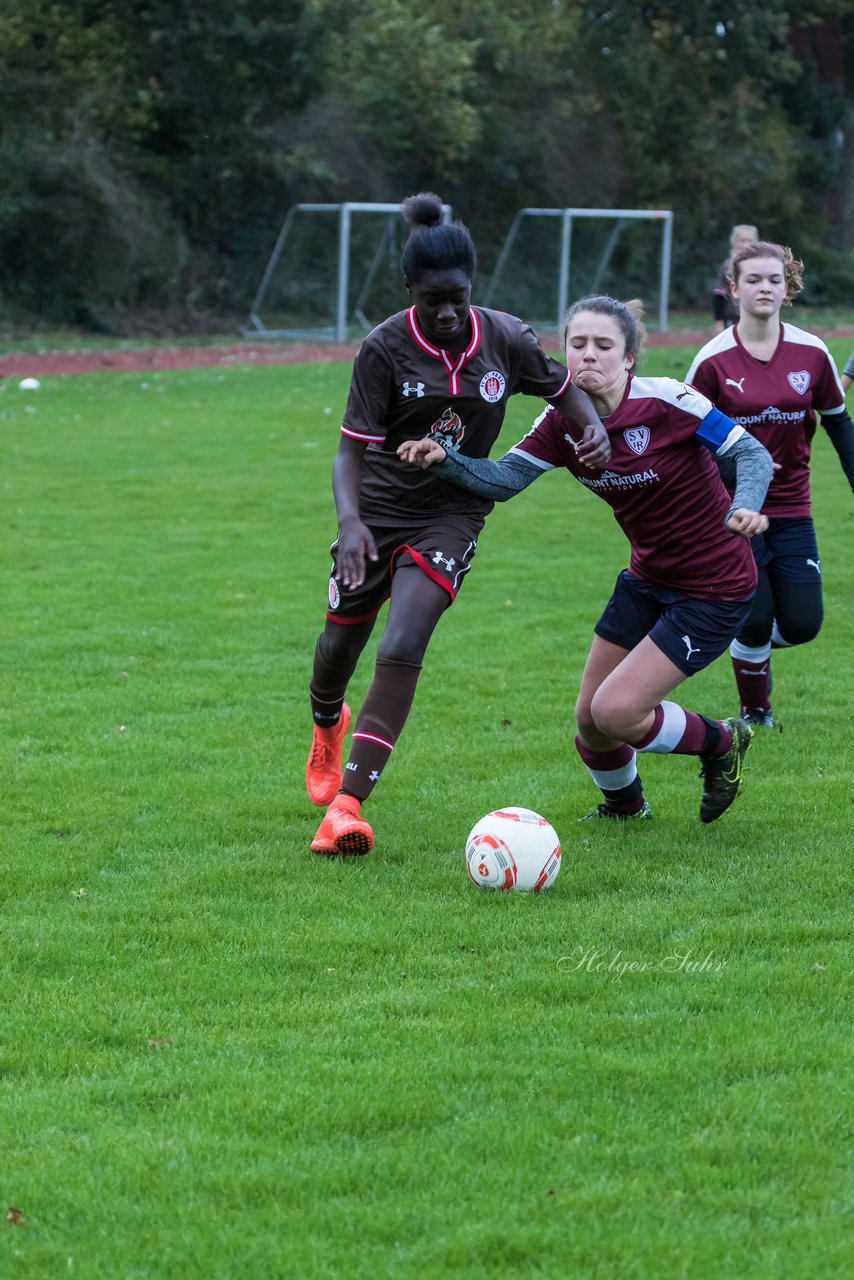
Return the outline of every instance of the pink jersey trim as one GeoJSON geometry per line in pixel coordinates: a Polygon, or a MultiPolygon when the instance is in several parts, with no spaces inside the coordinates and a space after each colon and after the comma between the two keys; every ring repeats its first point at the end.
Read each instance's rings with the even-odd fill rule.
{"type": "Polygon", "coordinates": [[[364,441],[368,443],[381,443],[386,439],[384,435],[369,434],[364,432],[357,432],[346,426],[346,424],[342,424],[340,432],[349,438],[364,441]]]}
{"type": "Polygon", "coordinates": [[[547,400],[550,403],[561,398],[571,383],[572,381],[571,371],[567,370],[567,376],[564,383],[559,391],[548,397],[547,400]]]}
{"type": "Polygon", "coordinates": [[[459,374],[465,364],[472,356],[479,346],[481,329],[479,318],[476,307],[471,307],[469,314],[472,326],[472,337],[468,346],[456,359],[446,350],[436,346],[423,334],[418,323],[416,308],[413,304],[406,313],[412,338],[422,350],[433,358],[441,361],[449,371],[449,395],[459,395],[459,374]]]}

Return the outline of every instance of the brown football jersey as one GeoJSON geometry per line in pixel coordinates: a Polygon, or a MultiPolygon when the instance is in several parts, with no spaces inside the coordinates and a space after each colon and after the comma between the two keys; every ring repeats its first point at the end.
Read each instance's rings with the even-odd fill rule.
{"type": "Polygon", "coordinates": [[[434,513],[488,514],[493,502],[449,484],[397,458],[396,449],[402,441],[430,436],[472,458],[487,456],[500,433],[510,396],[520,392],[551,401],[560,397],[571,381],[567,367],[545,353],[533,329],[516,317],[486,308],[471,307],[471,338],[465,350],[455,356],[434,344],[421,331],[414,306],[387,319],[368,334],[357,352],[341,433],[366,442],[360,508],[365,522],[386,525],[421,524],[434,513]]]}

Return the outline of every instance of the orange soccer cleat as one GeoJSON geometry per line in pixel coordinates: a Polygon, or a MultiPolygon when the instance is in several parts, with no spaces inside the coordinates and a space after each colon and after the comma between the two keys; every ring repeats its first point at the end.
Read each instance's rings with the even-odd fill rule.
{"type": "Polygon", "coordinates": [[[312,744],[306,767],[306,785],[309,797],[315,805],[324,806],[331,803],[341,785],[341,746],[352,716],[346,702],[342,708],[338,723],[331,730],[314,727],[312,744]]]}
{"type": "Polygon", "coordinates": [[[311,844],[312,852],[326,855],[363,856],[371,850],[374,840],[371,826],[359,816],[360,801],[350,795],[338,795],[329,807],[311,844]]]}

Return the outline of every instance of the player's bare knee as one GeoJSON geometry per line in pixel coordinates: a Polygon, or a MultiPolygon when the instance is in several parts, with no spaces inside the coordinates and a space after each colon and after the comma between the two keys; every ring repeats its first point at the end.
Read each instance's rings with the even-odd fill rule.
{"type": "Polygon", "coordinates": [[[633,725],[633,719],[621,705],[612,698],[606,695],[600,696],[601,692],[593,696],[590,709],[593,725],[598,732],[613,740],[621,742],[628,740],[627,735],[631,732],[633,725]]]}
{"type": "Polygon", "coordinates": [[[583,702],[579,700],[575,707],[575,716],[577,732],[581,739],[586,742],[594,735],[598,735],[597,727],[593,718],[590,702],[586,698],[583,702]]]}

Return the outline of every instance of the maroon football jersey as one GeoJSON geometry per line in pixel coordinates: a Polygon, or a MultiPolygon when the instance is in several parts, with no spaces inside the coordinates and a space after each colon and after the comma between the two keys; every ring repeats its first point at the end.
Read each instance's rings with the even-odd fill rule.
{"type": "Polygon", "coordinates": [[[770,360],[764,363],[746,352],[734,327],[718,335],[700,350],[693,362],[686,378],[733,420],[743,426],[767,448],[779,469],[774,472],[762,510],[769,517],[809,516],[810,510],[809,463],[812,442],[816,429],[816,412],[840,412],[844,407],[844,394],[835,364],[823,341],[789,323],[783,323],[777,348],[770,360]]]}
{"type": "Polygon", "coordinates": [[[387,319],[368,334],[357,351],[341,432],[369,444],[364,456],[360,508],[365,522],[396,525],[442,512],[488,514],[494,503],[448,483],[397,458],[396,449],[402,441],[430,436],[472,458],[487,456],[502,427],[510,394],[525,393],[547,400],[559,398],[571,381],[567,368],[546,354],[532,329],[514,316],[484,308],[471,307],[471,339],[465,350],[456,356],[434,345],[421,331],[414,306],[387,319]]]}
{"type": "Polygon", "coordinates": [[[631,544],[630,571],[640,579],[701,599],[746,599],[755,588],[758,574],[747,540],[726,530],[724,522],[731,504],[710,449],[699,438],[708,414],[717,434],[709,439],[712,446],[724,443],[719,432],[733,429],[705,397],[671,378],[630,376],[622,402],[604,421],[613,454],[606,470],[595,474],[578,462],[576,452],[582,433],[553,407],[545,411],[513,450],[546,469],[564,467],[593,492],[608,502],[631,544]]]}

